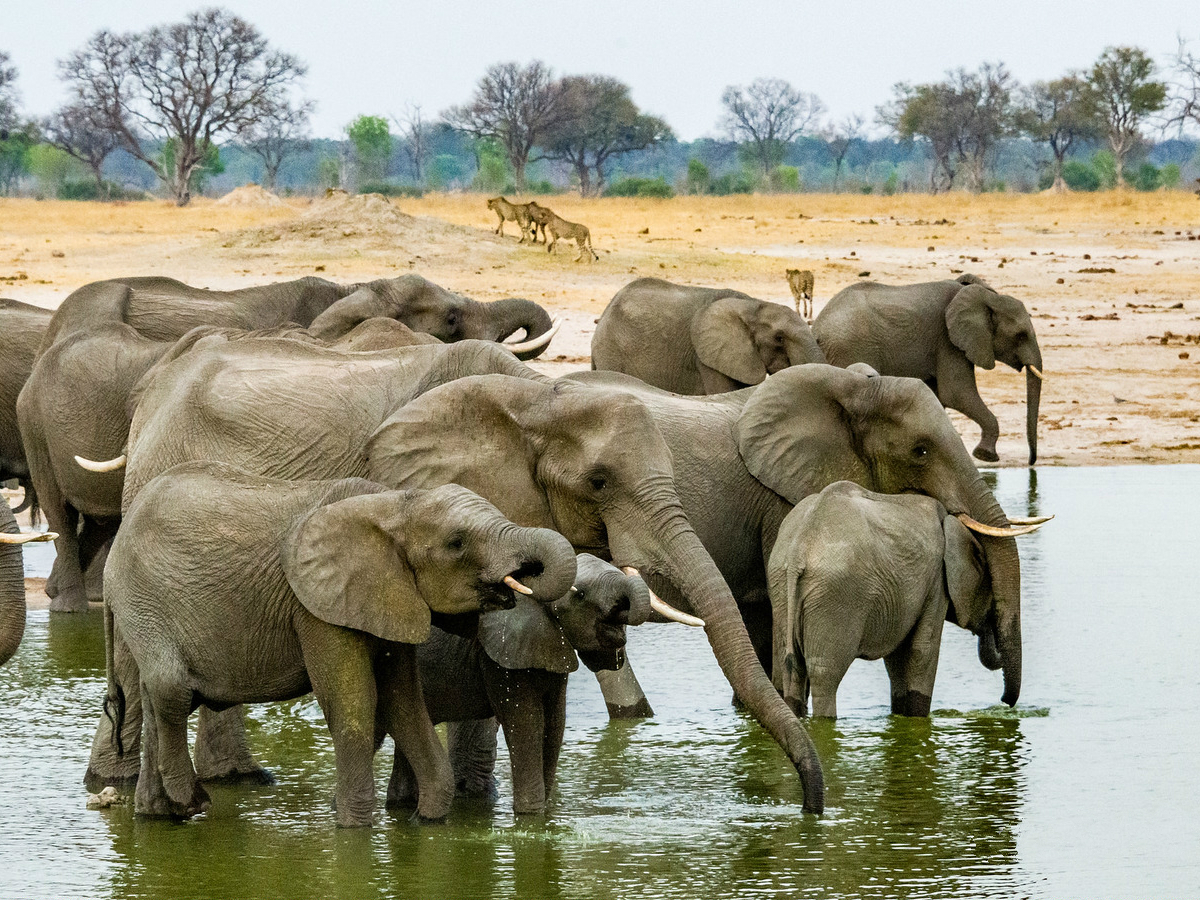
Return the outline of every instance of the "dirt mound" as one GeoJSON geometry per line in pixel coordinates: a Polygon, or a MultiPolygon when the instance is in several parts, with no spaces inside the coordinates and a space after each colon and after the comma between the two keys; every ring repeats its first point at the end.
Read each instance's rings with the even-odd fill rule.
{"type": "Polygon", "coordinates": [[[403,223],[411,222],[413,218],[397,209],[387,197],[376,193],[352,194],[339,190],[330,190],[324,197],[316,199],[299,218],[305,222],[318,221],[367,228],[374,228],[382,224],[403,223]]]}
{"type": "Polygon", "coordinates": [[[229,207],[254,208],[270,208],[282,206],[284,202],[275,194],[256,184],[247,184],[231,191],[216,201],[214,205],[229,207]]]}

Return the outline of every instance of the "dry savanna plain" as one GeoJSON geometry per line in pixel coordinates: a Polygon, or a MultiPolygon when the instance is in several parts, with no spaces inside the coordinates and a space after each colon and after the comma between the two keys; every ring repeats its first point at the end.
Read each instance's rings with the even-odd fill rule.
{"type": "MultiPolygon", "coordinates": [[[[600,261],[576,263],[573,243],[549,256],[541,245],[518,244],[514,223],[499,237],[483,195],[456,194],[390,201],[377,195],[278,200],[251,189],[241,189],[223,200],[200,199],[182,210],[160,200],[114,204],[0,199],[0,295],[52,308],[84,282],[120,276],[161,274],[201,286],[225,289],[310,275],[351,282],[415,272],[482,301],[524,295],[563,319],[565,325],[537,366],[550,374],[586,367],[594,321],[618,288],[638,276],[657,276],[681,283],[732,287],[758,297],[792,304],[784,269],[805,267],[816,272],[816,312],[834,293],[861,278],[897,283],[944,279],[969,271],[1024,302],[1034,319],[1045,361],[1039,465],[1200,462],[1200,198],[1185,192],[1015,195],[822,195],[683,197],[667,200],[548,198],[545,202],[563,217],[589,225],[600,261]]],[[[1024,376],[1003,367],[978,372],[982,396],[1001,421],[1000,465],[1025,465],[1024,376]]],[[[978,438],[977,426],[954,412],[950,414],[971,448],[978,438]]]]}

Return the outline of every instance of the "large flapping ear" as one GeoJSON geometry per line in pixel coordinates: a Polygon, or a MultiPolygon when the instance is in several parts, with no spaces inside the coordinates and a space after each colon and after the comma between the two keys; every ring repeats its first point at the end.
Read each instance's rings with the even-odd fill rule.
{"type": "Polygon", "coordinates": [[[745,319],[747,307],[753,307],[753,301],[735,297],[727,297],[711,303],[694,316],[691,327],[691,339],[700,362],[737,382],[748,385],[760,384],[766,377],[767,372],[745,319]]]}
{"type": "Polygon", "coordinates": [[[535,479],[536,453],[531,441],[530,423],[542,417],[537,408],[546,409],[555,386],[504,375],[485,375],[458,379],[433,389],[402,407],[373,434],[366,447],[369,477],[390,487],[431,488],[446,484],[460,484],[492,502],[506,518],[525,526],[555,527],[544,492],[535,479]]]}
{"type": "Polygon", "coordinates": [[[971,629],[976,628],[985,620],[990,604],[989,593],[986,589],[987,568],[982,548],[967,528],[955,516],[945,515],[943,522],[945,541],[944,561],[945,581],[950,601],[954,608],[956,622],[962,627],[971,629]]]}
{"type": "Polygon", "coordinates": [[[430,609],[418,589],[402,548],[405,495],[393,491],[352,497],[322,506],[301,520],[285,540],[282,556],[285,574],[299,601],[310,613],[329,623],[364,631],[390,641],[419,644],[428,638],[431,618],[430,609]]]}
{"type": "Polygon", "coordinates": [[[975,365],[985,369],[991,369],[995,366],[994,343],[994,325],[990,301],[994,293],[988,286],[973,283],[965,286],[955,294],[947,306],[945,317],[950,338],[953,344],[963,351],[969,360],[975,365]]]}
{"type": "Polygon", "coordinates": [[[506,669],[537,669],[560,674],[567,674],[579,668],[576,655],[560,627],[542,605],[526,597],[521,597],[512,609],[486,612],[479,617],[478,638],[484,650],[494,662],[506,669]]]}
{"type": "Polygon", "coordinates": [[[345,335],[362,322],[374,317],[393,317],[391,306],[371,284],[365,284],[345,297],[335,302],[315,318],[309,326],[308,330],[311,335],[325,341],[331,341],[345,335]]]}
{"type": "Polygon", "coordinates": [[[870,488],[870,469],[859,455],[851,410],[863,403],[860,395],[869,392],[869,384],[875,381],[860,373],[822,364],[810,364],[786,368],[755,389],[738,419],[738,447],[747,468],[758,480],[793,504],[837,480],[850,480],[870,488]]]}

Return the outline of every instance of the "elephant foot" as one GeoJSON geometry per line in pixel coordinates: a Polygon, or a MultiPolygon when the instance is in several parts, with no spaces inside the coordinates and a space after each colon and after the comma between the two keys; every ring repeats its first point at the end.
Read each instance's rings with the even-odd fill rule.
{"type": "Polygon", "coordinates": [[[999,458],[994,449],[986,448],[981,445],[974,448],[973,455],[979,460],[987,462],[998,462],[999,458]]]}
{"type": "Polygon", "coordinates": [[[211,804],[210,796],[197,781],[194,785],[190,798],[183,802],[178,802],[171,799],[160,783],[157,790],[142,790],[139,781],[139,789],[135,795],[135,815],[147,818],[164,818],[176,820],[189,819],[208,810],[211,804]]]}
{"type": "Polygon", "coordinates": [[[72,613],[86,612],[90,609],[87,593],[80,587],[60,591],[52,600],[49,611],[55,612],[72,613]]]}
{"type": "Polygon", "coordinates": [[[127,788],[136,785],[138,778],[138,771],[139,765],[135,759],[133,767],[125,766],[126,771],[113,771],[106,767],[98,768],[90,764],[84,775],[83,782],[88,791],[92,793],[98,793],[105,787],[127,788]]]}
{"type": "Polygon", "coordinates": [[[606,704],[610,720],[625,719],[653,718],[655,713],[645,697],[641,697],[631,705],[624,705],[612,703],[606,704]]]}
{"type": "Polygon", "coordinates": [[[198,772],[197,777],[204,782],[217,783],[270,786],[276,784],[277,780],[271,771],[260,766],[235,769],[214,774],[206,772],[202,774],[198,772]]]}
{"type": "Polygon", "coordinates": [[[474,799],[494,802],[498,800],[499,794],[495,775],[490,773],[485,776],[475,776],[457,779],[455,786],[455,793],[457,797],[474,799]]]}
{"type": "Polygon", "coordinates": [[[907,691],[905,694],[892,696],[892,714],[910,717],[929,717],[931,705],[931,696],[918,691],[907,691]]]}
{"type": "Polygon", "coordinates": [[[208,782],[234,782],[248,784],[270,785],[275,783],[274,775],[258,762],[248,747],[241,706],[233,707],[216,712],[203,705],[199,713],[194,754],[197,777],[208,782]]]}

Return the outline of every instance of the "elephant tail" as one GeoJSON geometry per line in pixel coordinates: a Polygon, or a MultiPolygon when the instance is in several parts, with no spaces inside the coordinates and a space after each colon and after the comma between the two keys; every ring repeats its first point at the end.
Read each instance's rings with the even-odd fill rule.
{"type": "Polygon", "coordinates": [[[124,755],[122,732],[126,710],[126,698],[123,689],[116,679],[114,622],[110,603],[104,602],[104,621],[105,655],[107,686],[103,709],[104,714],[113,727],[113,741],[119,757],[124,755]]]}

